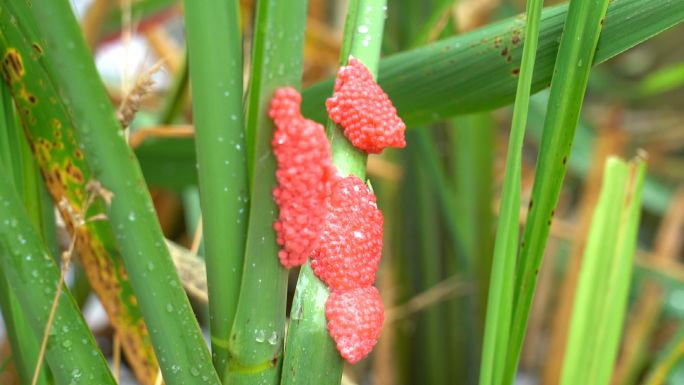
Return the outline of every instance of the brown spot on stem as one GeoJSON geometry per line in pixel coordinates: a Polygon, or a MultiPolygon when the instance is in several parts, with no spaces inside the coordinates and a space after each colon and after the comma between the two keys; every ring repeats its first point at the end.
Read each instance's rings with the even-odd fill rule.
{"type": "Polygon", "coordinates": [[[42,55],[44,52],[42,48],[39,44],[33,42],[32,47],[38,54],[42,55]]]}

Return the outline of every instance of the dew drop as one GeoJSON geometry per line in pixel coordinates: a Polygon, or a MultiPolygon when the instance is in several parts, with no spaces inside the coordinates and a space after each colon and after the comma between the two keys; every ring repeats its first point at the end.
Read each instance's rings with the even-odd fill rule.
{"type": "Polygon", "coordinates": [[[366,26],[363,25],[358,27],[358,31],[359,33],[364,34],[368,32],[369,30],[367,26],[366,26]]]}
{"type": "Polygon", "coordinates": [[[261,342],[260,343],[265,341],[265,332],[266,331],[262,330],[258,332],[256,339],[257,342],[261,342]]]}
{"type": "Polygon", "coordinates": [[[137,214],[133,211],[130,212],[128,217],[129,221],[135,221],[137,218],[137,214]]]}

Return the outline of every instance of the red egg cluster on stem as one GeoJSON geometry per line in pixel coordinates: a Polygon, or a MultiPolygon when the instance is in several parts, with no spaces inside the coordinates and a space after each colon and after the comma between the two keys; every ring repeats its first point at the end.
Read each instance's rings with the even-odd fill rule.
{"type": "Polygon", "coordinates": [[[326,304],[326,315],[329,321],[328,327],[342,356],[350,363],[355,363],[369,354],[380,334],[384,320],[384,308],[377,290],[373,285],[382,249],[383,217],[376,204],[376,197],[359,177],[351,175],[334,184],[325,228],[318,243],[311,256],[314,273],[333,290],[326,304]]]}
{"type": "MultiPolygon", "coordinates": [[[[279,254],[280,261],[286,267],[303,264],[310,253],[312,270],[333,291],[326,303],[326,315],[329,321],[328,327],[342,356],[350,363],[355,363],[368,355],[377,341],[384,321],[384,308],[377,289],[373,285],[381,254],[384,219],[376,204],[376,197],[361,179],[353,175],[341,178],[332,162],[330,146],[322,126],[303,117],[300,112],[301,96],[292,87],[276,91],[269,113],[277,128],[272,142],[278,165],[276,174],[279,185],[274,190],[274,197],[280,209],[280,215],[274,226],[278,236],[277,241],[283,247],[279,254]]],[[[372,75],[364,65],[352,56],[348,66],[340,68],[333,95],[326,103],[331,120],[342,125],[345,134],[353,145],[367,153],[379,153],[388,146],[405,147],[405,126],[385,93],[375,82],[372,75]]]]}
{"type": "Polygon", "coordinates": [[[325,102],[330,118],[344,128],[344,133],[354,146],[370,154],[380,154],[385,147],[405,147],[404,133],[406,126],[398,115],[387,95],[375,81],[372,75],[366,67],[354,57],[350,57],[349,64],[339,69],[334,88],[335,93],[325,102]]]}
{"type": "Polygon", "coordinates": [[[277,243],[283,247],[278,254],[281,263],[287,268],[305,263],[324,227],[328,208],[326,201],[330,195],[330,184],[339,178],[337,171],[331,160],[331,150],[323,126],[303,117],[300,112],[301,95],[292,87],[277,90],[271,104],[269,115],[274,121],[276,126],[272,144],[277,161],[277,169],[276,174],[278,185],[273,192],[277,204],[280,210],[279,218],[274,225],[277,235],[277,243]]]}

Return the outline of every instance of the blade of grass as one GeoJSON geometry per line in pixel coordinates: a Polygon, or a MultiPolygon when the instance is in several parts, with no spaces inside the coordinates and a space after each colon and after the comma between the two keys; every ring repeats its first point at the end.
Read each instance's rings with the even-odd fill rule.
{"type": "MultiPolygon", "coordinates": [[[[161,362],[165,380],[168,384],[191,383],[199,376],[218,382],[216,374],[209,362],[210,356],[165,244],[149,193],[143,181],[139,166],[125,139],[113,107],[102,84],[87,46],[68,1],[48,1],[38,0],[30,7],[13,8],[14,12],[23,23],[24,31],[38,30],[44,46],[39,51],[40,62],[50,78],[46,83],[60,89],[62,99],[73,115],[62,122],[65,126],[71,119],[75,123],[76,133],[72,139],[75,144],[77,137],[81,146],[79,150],[93,169],[93,176],[115,196],[106,211],[125,264],[127,274],[150,332],[154,349],[161,362]]],[[[148,378],[155,378],[154,357],[139,357],[148,361],[148,378]]],[[[50,100],[46,97],[41,100],[44,106],[50,100]]],[[[95,221],[92,226],[108,226],[95,221]]]]}
{"type": "MultiPolygon", "coordinates": [[[[418,193],[418,200],[416,206],[419,215],[420,230],[418,234],[420,247],[420,255],[425,257],[419,259],[419,269],[421,273],[421,291],[427,290],[442,281],[442,252],[440,248],[440,233],[437,206],[434,198],[435,194],[427,171],[422,164],[418,169],[417,187],[418,193]]],[[[448,340],[443,337],[447,330],[444,320],[444,307],[439,304],[434,304],[421,313],[418,332],[422,337],[423,343],[419,345],[419,357],[424,363],[425,372],[424,381],[429,384],[448,384],[447,359],[447,344],[448,340]]],[[[419,165],[419,157],[414,150],[414,162],[419,165]]]]}
{"type": "Polygon", "coordinates": [[[273,122],[267,114],[275,89],[290,86],[298,90],[301,83],[303,54],[307,4],[306,0],[287,2],[272,0],[263,0],[257,4],[256,26],[252,55],[252,65],[246,119],[247,153],[251,202],[243,277],[237,311],[228,346],[230,353],[228,375],[222,378],[224,383],[237,384],[260,382],[274,385],[280,381],[281,372],[286,309],[287,270],[280,264],[277,255],[279,249],[273,227],[278,211],[272,195],[272,190],[277,184],[275,176],[276,164],[271,145],[274,128],[273,122]]]}
{"type": "Polygon", "coordinates": [[[240,5],[238,0],[200,2],[185,0],[186,30],[193,100],[193,111],[197,152],[200,197],[209,297],[209,307],[213,364],[221,378],[225,372],[229,357],[228,342],[238,302],[243,265],[249,205],[247,203],[249,196],[245,148],[242,94],[242,37],[240,31],[240,5]],[[217,50],[216,41],[222,42],[223,47],[217,50]]]}
{"type": "MultiPolygon", "coordinates": [[[[28,326],[28,322],[1,268],[0,270],[0,306],[5,324],[6,334],[12,350],[17,373],[21,383],[30,383],[33,376],[33,370],[38,359],[40,348],[35,336],[28,326]]],[[[0,167],[4,167],[9,177],[12,181],[12,186],[23,186],[25,176],[21,173],[17,173],[23,168],[15,168],[13,162],[22,162],[26,150],[20,141],[26,141],[21,132],[21,127],[16,125],[14,117],[14,107],[8,87],[3,83],[0,87],[0,95],[2,108],[0,108],[0,145],[3,149],[1,153],[0,167]]],[[[38,384],[46,384],[54,382],[48,368],[44,365],[38,380],[38,384]]],[[[27,205],[29,197],[27,196],[23,203],[27,205]]],[[[35,167],[34,163],[29,164],[35,167]]]]}
{"type": "Polygon", "coordinates": [[[600,385],[609,383],[617,355],[627,301],[641,207],[641,193],[645,172],[645,165],[642,160],[630,165],[614,157],[607,160],[601,195],[593,218],[578,284],[568,339],[561,380],[561,384],[566,385],[583,383],[600,385]]]}
{"type": "Polygon", "coordinates": [[[491,286],[488,297],[480,379],[480,385],[501,384],[507,351],[512,309],[513,290],[516,262],[518,254],[521,181],[522,149],[527,118],[532,80],[534,71],[541,15],[543,6],[543,0],[527,0],[527,23],[525,31],[523,52],[509,142],[498,223],[495,241],[490,282],[491,286]]]}
{"type": "MultiPolygon", "coordinates": [[[[19,25],[25,31],[31,28],[31,20],[21,13],[12,13],[16,18],[0,17],[0,27],[3,33],[0,39],[0,46],[20,65],[15,67],[3,65],[6,76],[4,80],[10,85],[16,103],[26,117],[21,122],[37,162],[55,201],[60,202],[65,197],[76,211],[80,212],[87,181],[91,180],[91,169],[85,160],[67,110],[53,86],[51,80],[33,57],[46,54],[42,47],[46,44],[36,36],[31,36],[32,46],[24,43],[28,38],[22,34],[19,25]]],[[[123,337],[125,352],[131,360],[132,367],[141,381],[156,375],[157,365],[147,329],[141,326],[144,322],[133,293],[110,226],[102,220],[88,223],[78,229],[80,235],[76,247],[82,263],[87,272],[95,290],[100,297],[112,324],[123,337]]],[[[54,204],[46,202],[44,212],[46,216],[45,226],[54,226],[53,210],[54,204]]],[[[62,214],[72,235],[76,226],[71,215],[63,209],[62,214]]],[[[91,207],[91,214],[104,213],[104,208],[100,202],[91,207]]],[[[45,240],[52,249],[58,249],[53,228],[51,238],[45,240]]],[[[6,6],[9,13],[13,9],[6,6]]]]}
{"type": "Polygon", "coordinates": [[[676,64],[663,68],[650,74],[640,82],[640,91],[643,97],[648,97],[675,89],[684,85],[684,61],[676,64]]]}
{"type": "Polygon", "coordinates": [[[513,384],[521,351],[533,296],[546,244],[567,165],[587,83],[590,69],[589,63],[593,63],[594,55],[609,1],[571,0],[567,18],[552,81],[549,101],[540,148],[536,173],[516,276],[512,318],[510,324],[510,334],[503,375],[503,384],[513,384]]]}
{"type": "MultiPolygon", "coordinates": [[[[0,269],[9,282],[19,302],[36,339],[42,338],[52,303],[56,284],[59,280],[59,271],[29,219],[3,167],[0,167],[0,204],[3,208],[0,212],[0,252],[3,256],[0,260],[0,269]]],[[[75,378],[83,378],[92,383],[115,385],[115,381],[87,325],[83,319],[75,302],[68,291],[62,291],[55,318],[53,322],[46,354],[46,358],[58,383],[69,383],[75,378]]]]}
{"type": "MultiPolygon", "coordinates": [[[[295,299],[293,304],[283,371],[283,384],[292,384],[296,382],[330,384],[339,383],[343,367],[343,361],[333,339],[329,335],[325,313],[325,304],[329,295],[328,287],[314,275],[308,261],[300,272],[295,299]],[[305,358],[304,350],[309,351],[317,357],[313,360],[305,358]],[[330,373],[322,380],[318,378],[321,373],[330,373]],[[308,316],[305,309],[314,309],[308,316]]],[[[340,66],[346,65],[350,54],[366,65],[371,74],[376,75],[382,41],[386,0],[354,0],[349,3],[340,58],[340,66]]],[[[328,119],[326,130],[331,141],[332,159],[342,177],[352,174],[365,180],[367,155],[353,146],[344,135],[340,127],[328,119]]]]}
{"type": "MultiPolygon", "coordinates": [[[[422,162],[425,163],[437,189],[438,197],[445,213],[445,219],[451,240],[457,250],[465,250],[464,241],[467,236],[467,231],[464,225],[463,213],[461,200],[455,195],[454,190],[449,180],[445,170],[439,159],[434,141],[425,130],[417,130],[415,137],[421,156],[422,162]]],[[[464,269],[469,269],[469,262],[463,257],[464,269]]]]}
{"type": "Polygon", "coordinates": [[[458,118],[453,120],[449,134],[449,141],[454,152],[452,159],[452,179],[456,186],[455,193],[463,202],[464,223],[471,224],[464,229],[470,233],[464,238],[464,247],[474,269],[473,276],[477,275],[479,304],[477,317],[481,320],[483,330],[491,269],[494,235],[492,226],[494,222],[491,208],[494,153],[494,131],[495,125],[490,113],[483,113],[458,118]]]}
{"type": "MultiPolygon", "coordinates": [[[[394,55],[382,61],[379,70],[378,83],[388,94],[399,114],[409,128],[419,127],[457,115],[467,114],[498,108],[513,102],[518,78],[511,73],[520,66],[522,49],[520,36],[524,35],[525,16],[519,17],[491,25],[464,35],[454,37],[414,50],[394,55]]],[[[604,27],[593,61],[583,63],[585,67],[598,64],[638,44],[684,20],[684,4],[680,1],[654,0],[621,0],[610,3],[604,27]]],[[[567,11],[568,5],[560,5],[543,10],[542,14],[536,64],[532,85],[532,94],[549,86],[567,11]]],[[[303,92],[302,114],[321,123],[327,119],[324,104],[334,81],[330,79],[308,88],[303,92]]]]}
{"type": "Polygon", "coordinates": [[[451,7],[455,4],[457,0],[437,0],[431,13],[428,19],[417,33],[409,46],[415,48],[425,44],[430,41],[430,38],[436,26],[445,13],[449,11],[451,7]]]}

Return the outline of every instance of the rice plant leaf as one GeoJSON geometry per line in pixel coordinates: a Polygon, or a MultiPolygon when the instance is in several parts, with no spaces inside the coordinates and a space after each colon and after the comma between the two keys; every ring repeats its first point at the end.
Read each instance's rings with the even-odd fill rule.
{"type": "Polygon", "coordinates": [[[238,0],[216,1],[189,1],[185,2],[185,18],[193,101],[193,112],[197,153],[200,199],[202,210],[203,235],[209,294],[209,308],[213,363],[220,377],[224,372],[229,359],[228,342],[238,302],[242,272],[249,210],[248,201],[249,197],[243,111],[242,37],[240,31],[240,5],[238,0]],[[216,41],[221,42],[221,47],[217,47],[216,41]]]}
{"type": "MultiPolygon", "coordinates": [[[[14,292],[36,340],[42,340],[59,279],[59,270],[28,217],[22,203],[13,188],[13,184],[3,167],[0,167],[0,244],[0,274],[5,276],[14,292]]],[[[56,382],[62,384],[70,383],[74,378],[83,378],[92,383],[112,385],[116,383],[96,343],[75,302],[67,290],[63,290],[60,296],[45,355],[47,361],[52,369],[56,382]]]]}
{"type": "Polygon", "coordinates": [[[535,64],[543,0],[527,0],[527,21],[520,75],[517,87],[516,99],[507,154],[500,213],[495,242],[490,282],[492,286],[489,292],[483,349],[480,384],[501,384],[503,378],[510,331],[515,270],[518,252],[520,199],[522,164],[522,149],[530,99],[530,91],[535,64]]]}
{"type": "MultiPolygon", "coordinates": [[[[93,174],[80,148],[68,110],[62,103],[50,79],[40,66],[36,56],[44,54],[43,41],[31,39],[32,44],[26,44],[19,25],[13,25],[10,18],[6,12],[0,19],[0,48],[4,54],[5,61],[0,65],[5,82],[9,85],[17,105],[22,111],[22,123],[36,160],[54,200],[58,202],[65,197],[72,207],[79,213],[87,184],[93,174]]],[[[111,229],[108,224],[101,222],[90,222],[79,229],[79,241],[76,246],[80,259],[88,274],[92,286],[101,299],[113,325],[121,335],[124,351],[130,357],[133,369],[142,381],[153,382],[157,371],[157,362],[150,344],[150,339],[128,278],[111,229]]],[[[97,215],[105,212],[102,203],[95,203],[89,211],[88,215],[97,215]]],[[[70,229],[74,229],[71,216],[65,211],[63,216],[70,229]]]]}
{"type": "Polygon", "coordinates": [[[79,233],[78,242],[86,253],[93,253],[93,270],[112,277],[114,289],[123,291],[110,296],[122,312],[111,312],[110,317],[119,324],[120,332],[132,337],[128,352],[140,352],[129,360],[140,366],[141,378],[148,383],[156,378],[156,363],[150,347],[154,346],[156,354],[165,363],[161,366],[166,384],[191,383],[199,376],[218,382],[208,351],[165,244],[152,202],[135,157],[127,144],[111,103],[97,72],[93,60],[68,1],[38,1],[27,3],[4,2],[3,35],[23,33],[19,38],[9,40],[15,45],[6,47],[6,54],[21,53],[19,58],[7,64],[23,62],[21,69],[8,66],[7,74],[15,88],[15,98],[24,109],[31,108],[25,119],[28,133],[34,132],[35,153],[39,162],[45,165],[44,176],[53,194],[58,197],[66,195],[78,213],[85,184],[93,177],[114,195],[109,206],[98,202],[89,214],[106,213],[108,221],[89,222],[79,233]],[[136,311],[141,311],[151,332],[151,342],[147,342],[141,314],[136,311]],[[22,82],[21,71],[31,66],[31,75],[22,82]],[[115,257],[117,243],[126,269],[115,257]],[[132,291],[116,284],[128,282],[129,278],[132,291]],[[106,254],[112,256],[111,260],[98,258],[106,254]],[[62,139],[54,146],[56,139],[62,139]]]}
{"type": "Polygon", "coordinates": [[[614,157],[607,160],[601,194],[593,217],[592,224],[584,256],[574,304],[561,380],[562,385],[585,383],[603,385],[609,384],[617,356],[624,319],[632,270],[641,205],[641,194],[645,173],[645,163],[639,160],[635,163],[629,164],[614,157]]]}
{"type": "Polygon", "coordinates": [[[233,384],[261,383],[277,384],[280,380],[283,357],[283,349],[286,309],[287,270],[281,265],[277,256],[279,250],[273,225],[279,212],[271,193],[276,184],[276,162],[271,145],[274,129],[273,121],[268,117],[270,102],[277,88],[290,86],[298,90],[301,83],[307,0],[289,1],[264,0],[258,3],[252,59],[252,66],[249,93],[247,99],[246,132],[251,204],[242,283],[236,316],[228,345],[230,356],[227,376],[222,377],[223,382],[233,384]]]}
{"type": "Polygon", "coordinates": [[[516,276],[512,318],[510,324],[510,337],[507,352],[503,380],[503,384],[512,384],[514,380],[542,258],[566,169],[591,67],[587,63],[592,63],[608,6],[608,0],[571,0],[556,62],[542,138],[533,188],[529,206],[528,219],[525,227],[516,276]]]}
{"type": "MultiPolygon", "coordinates": [[[[380,62],[378,82],[388,94],[399,114],[409,128],[416,128],[454,116],[495,109],[513,103],[523,47],[525,19],[523,15],[518,17],[482,28],[467,34],[450,38],[410,51],[396,54],[380,62]]],[[[663,0],[616,0],[609,5],[602,33],[592,65],[598,64],[650,38],[684,20],[684,2],[663,0]]],[[[557,55],[559,43],[568,9],[568,4],[545,9],[542,14],[535,70],[532,83],[532,94],[549,86],[557,55]]],[[[303,93],[302,114],[321,123],[326,121],[324,104],[333,83],[331,78],[308,88],[303,93]]]]}
{"type": "MultiPolygon", "coordinates": [[[[30,199],[41,200],[35,193],[22,194],[17,191],[16,186],[25,187],[24,179],[31,177],[36,178],[35,171],[29,173],[21,172],[28,168],[21,166],[25,161],[29,161],[27,166],[36,168],[26,139],[23,134],[23,129],[20,124],[16,124],[16,114],[11,94],[7,85],[3,83],[0,86],[0,106],[0,146],[1,150],[0,155],[0,167],[4,167],[18,195],[24,196],[24,204],[26,208],[30,199]]],[[[30,328],[18,301],[1,269],[0,270],[0,306],[5,324],[7,339],[10,344],[19,381],[23,383],[31,383],[34,373],[35,365],[38,360],[40,346],[36,337],[30,328]]],[[[55,383],[47,365],[43,365],[37,384],[44,384],[55,383]]],[[[32,222],[36,229],[41,229],[40,223],[35,222],[36,217],[41,217],[41,213],[33,211],[32,222]]],[[[35,203],[31,208],[36,208],[35,203]]]]}

